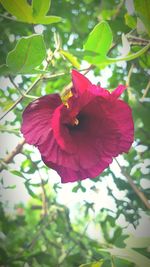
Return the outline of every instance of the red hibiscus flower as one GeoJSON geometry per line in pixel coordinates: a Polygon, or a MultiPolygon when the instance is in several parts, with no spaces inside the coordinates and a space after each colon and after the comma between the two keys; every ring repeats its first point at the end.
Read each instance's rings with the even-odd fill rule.
{"type": "Polygon", "coordinates": [[[113,158],[124,152],[128,152],[133,141],[134,131],[131,109],[124,101],[118,99],[121,94],[125,90],[125,86],[121,85],[111,93],[99,86],[93,85],[88,79],[78,72],[74,70],[72,72],[72,79],[73,83],[72,94],[67,103],[63,103],[58,94],[52,94],[41,97],[28,105],[23,114],[23,121],[21,130],[25,138],[27,143],[34,145],[38,148],[45,164],[49,167],[57,171],[61,178],[63,183],[76,181],[88,178],[93,178],[100,174],[111,163],[113,158]]]}

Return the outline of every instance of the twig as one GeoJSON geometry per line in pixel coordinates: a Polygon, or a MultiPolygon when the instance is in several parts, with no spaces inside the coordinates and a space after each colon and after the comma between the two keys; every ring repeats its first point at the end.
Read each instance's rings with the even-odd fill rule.
{"type": "Polygon", "coordinates": [[[16,84],[10,75],[8,76],[11,82],[17,90],[18,91],[20,95],[24,96],[24,95],[20,89],[16,84]]]}
{"type": "Polygon", "coordinates": [[[42,231],[42,236],[43,236],[47,244],[49,244],[52,248],[52,246],[56,248],[57,249],[61,250],[62,249],[61,246],[60,246],[54,241],[50,240],[47,236],[44,231],[44,229],[42,229],[41,233],[42,231]]]}
{"type": "Polygon", "coordinates": [[[1,120],[11,111],[21,102],[24,98],[37,84],[41,79],[42,75],[40,75],[33,83],[29,88],[24,95],[20,96],[16,102],[1,116],[0,119],[1,120]]]}
{"type": "MultiPolygon", "coordinates": [[[[29,95],[28,95],[31,90],[37,85],[40,80],[49,79],[55,78],[56,77],[65,75],[65,73],[57,73],[59,74],[55,74],[48,77],[44,76],[43,75],[43,74],[40,75],[29,88],[26,92],[27,93],[23,94],[21,93],[21,95],[18,99],[0,118],[1,121],[10,111],[11,111],[26,97],[32,98],[35,99],[36,97],[29,95]]],[[[17,86],[17,90],[18,88],[20,93],[21,92],[20,89],[17,86]]]]}
{"type": "Polygon", "coordinates": [[[130,84],[131,76],[133,72],[134,64],[132,64],[129,70],[126,82],[126,86],[128,86],[129,88],[130,84]]]}
{"type": "Polygon", "coordinates": [[[122,0],[118,5],[116,8],[115,14],[113,15],[112,20],[115,20],[117,16],[118,16],[120,12],[122,7],[123,7],[125,0],[122,0]]]}
{"type": "Polygon", "coordinates": [[[146,39],[140,38],[135,36],[129,35],[131,34],[126,34],[126,36],[128,40],[131,45],[139,45],[144,46],[148,44],[149,44],[150,41],[146,39]]]}
{"type": "MultiPolygon", "coordinates": [[[[43,212],[42,216],[43,214],[43,218],[44,217],[48,215],[47,199],[47,197],[45,187],[44,181],[41,174],[39,169],[37,165],[34,161],[32,161],[31,157],[28,155],[26,155],[27,159],[29,159],[34,167],[37,171],[38,172],[41,183],[42,197],[42,207],[41,207],[43,212]]],[[[40,206],[37,207],[36,205],[36,208],[40,209],[40,206]]],[[[22,154],[24,155],[23,152],[22,154]]]]}
{"type": "Polygon", "coordinates": [[[10,154],[9,154],[3,159],[2,164],[0,167],[0,172],[5,168],[4,165],[9,163],[12,162],[13,158],[22,151],[23,146],[25,143],[25,139],[22,139],[15,148],[16,149],[12,150],[10,154]]]}
{"type": "Polygon", "coordinates": [[[131,66],[128,73],[126,81],[127,90],[128,98],[131,99],[132,97],[132,93],[130,85],[131,81],[131,77],[133,72],[134,64],[131,64],[131,66]]]}
{"type": "Polygon", "coordinates": [[[63,72],[63,73],[54,74],[49,76],[43,76],[43,78],[41,79],[45,80],[57,77],[65,75],[66,73],[63,72]]]}
{"type": "Polygon", "coordinates": [[[111,264],[112,266],[110,267],[115,267],[114,257],[115,256],[111,255],[111,264]]]}
{"type": "Polygon", "coordinates": [[[140,100],[142,103],[144,100],[144,99],[148,93],[148,92],[150,88],[150,81],[149,81],[144,91],[142,98],[140,100]]]}
{"type": "Polygon", "coordinates": [[[136,194],[141,200],[143,204],[144,204],[146,208],[150,209],[150,204],[148,200],[144,194],[144,193],[140,191],[140,190],[135,184],[131,178],[128,174],[128,173],[125,172],[123,168],[120,164],[116,158],[115,160],[117,163],[121,171],[121,173],[125,176],[133,190],[136,194]]]}
{"type": "MultiPolygon", "coordinates": [[[[45,79],[49,79],[57,77],[57,73],[56,75],[52,75],[47,78],[48,77],[43,76],[43,74],[41,74],[34,82],[29,88],[26,92],[25,94],[21,95],[11,107],[0,117],[0,121],[1,120],[11,111],[26,97],[35,98],[34,96],[30,96],[28,95],[31,90],[37,85],[40,80],[45,79]]],[[[62,73],[60,74],[58,74],[58,76],[65,75],[62,73]]]]}
{"type": "MultiPolygon", "coordinates": [[[[11,111],[25,98],[23,97],[27,97],[27,96],[32,89],[37,85],[39,81],[43,79],[44,75],[42,74],[41,73],[28,89],[24,95],[21,95],[15,103],[0,117],[0,121],[2,119],[11,111]]],[[[57,51],[57,49],[55,49],[55,51],[50,55],[48,55],[47,60],[46,59],[47,63],[44,68],[43,70],[46,70],[50,62],[54,56],[57,51]]],[[[54,75],[52,75],[52,78],[54,78],[54,75]]],[[[56,75],[55,76],[56,78],[56,75]]]]}
{"type": "Polygon", "coordinates": [[[21,21],[17,21],[14,17],[10,17],[2,14],[0,14],[0,18],[1,17],[5,19],[11,20],[16,22],[20,22],[21,21]]]}
{"type": "Polygon", "coordinates": [[[32,161],[32,164],[34,164],[38,172],[41,182],[42,196],[43,212],[44,217],[47,216],[48,212],[47,205],[47,197],[45,188],[44,183],[44,181],[41,175],[40,171],[36,165],[35,162],[32,161]]]}

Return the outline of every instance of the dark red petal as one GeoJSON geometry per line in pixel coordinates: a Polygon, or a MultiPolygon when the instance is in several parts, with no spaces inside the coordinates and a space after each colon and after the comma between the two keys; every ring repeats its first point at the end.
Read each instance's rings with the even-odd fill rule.
{"type": "Polygon", "coordinates": [[[134,140],[134,125],[132,117],[132,111],[128,104],[121,100],[117,100],[112,110],[111,118],[116,121],[118,129],[120,133],[120,138],[118,141],[118,154],[125,152],[127,153],[129,150],[134,140]]]}
{"type": "Polygon", "coordinates": [[[69,113],[69,108],[68,110],[66,106],[61,106],[55,110],[52,120],[51,125],[53,129],[54,136],[62,150],[72,154],[76,152],[76,144],[73,143],[72,137],[69,132],[69,128],[66,126],[71,122],[72,118],[69,113]]]}
{"type": "Polygon", "coordinates": [[[94,178],[100,174],[109,164],[105,162],[100,162],[92,167],[93,168],[87,169],[89,168],[85,169],[84,170],[81,166],[80,169],[76,170],[73,169],[68,167],[60,166],[51,162],[46,161],[43,157],[43,160],[47,166],[57,171],[57,172],[61,177],[61,182],[64,183],[73,182],[81,180],[88,178],[94,178]]]}
{"type": "Polygon", "coordinates": [[[51,134],[43,144],[39,146],[38,147],[41,153],[42,157],[44,160],[45,161],[53,162],[55,164],[61,165],[65,167],[69,167],[73,169],[73,170],[77,170],[79,167],[78,163],[75,156],[64,151],[61,148],[54,137],[54,135],[52,131],[51,134]]]}
{"type": "Polygon", "coordinates": [[[73,90],[73,95],[69,100],[67,106],[62,103],[58,94],[55,94],[42,97],[28,105],[23,114],[23,122],[21,130],[27,142],[38,147],[39,150],[46,165],[56,170],[61,177],[63,183],[66,182],[71,182],[84,179],[88,177],[93,178],[100,174],[112,162],[112,158],[123,152],[128,152],[133,141],[134,130],[131,110],[128,105],[118,98],[125,89],[125,87],[121,85],[112,93],[98,86],[93,85],[81,74],[74,70],[73,69],[72,75],[74,87],[73,90]],[[76,125],[72,124],[75,118],[80,123],[76,125]]]}
{"type": "Polygon", "coordinates": [[[26,140],[29,144],[37,145],[43,142],[47,135],[51,130],[51,122],[52,116],[56,108],[62,104],[60,97],[58,94],[52,94],[50,95],[44,96],[34,101],[27,106],[23,113],[23,120],[21,130],[26,140]]]}
{"type": "Polygon", "coordinates": [[[127,87],[124,85],[120,85],[111,93],[111,97],[112,95],[113,99],[116,99],[120,97],[120,96],[124,91],[127,87]]]}
{"type": "Polygon", "coordinates": [[[93,85],[89,87],[89,91],[93,94],[97,96],[102,96],[100,97],[106,98],[110,96],[110,92],[109,91],[105,89],[100,86],[93,85]]]}
{"type": "Polygon", "coordinates": [[[72,91],[74,95],[80,95],[84,93],[84,91],[88,90],[88,87],[92,85],[90,81],[83,75],[77,71],[76,70],[72,70],[72,78],[73,86],[72,91]]]}

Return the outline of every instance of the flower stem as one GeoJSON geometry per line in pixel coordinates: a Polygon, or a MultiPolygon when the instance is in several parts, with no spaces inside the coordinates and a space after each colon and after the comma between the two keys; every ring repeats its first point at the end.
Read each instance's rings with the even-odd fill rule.
{"type": "Polygon", "coordinates": [[[114,58],[109,58],[108,56],[107,61],[107,62],[111,64],[112,63],[114,63],[122,61],[127,61],[135,59],[144,54],[150,47],[150,43],[143,48],[138,51],[138,52],[127,55],[129,56],[114,58]]]}

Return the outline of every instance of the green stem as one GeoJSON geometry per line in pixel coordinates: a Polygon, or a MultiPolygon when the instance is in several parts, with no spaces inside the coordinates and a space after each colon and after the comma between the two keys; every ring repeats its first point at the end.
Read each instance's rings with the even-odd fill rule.
{"type": "Polygon", "coordinates": [[[137,52],[121,58],[117,57],[119,58],[107,58],[107,63],[115,63],[121,61],[127,61],[135,59],[139,57],[147,51],[150,47],[150,42],[149,44],[137,52]]]}

